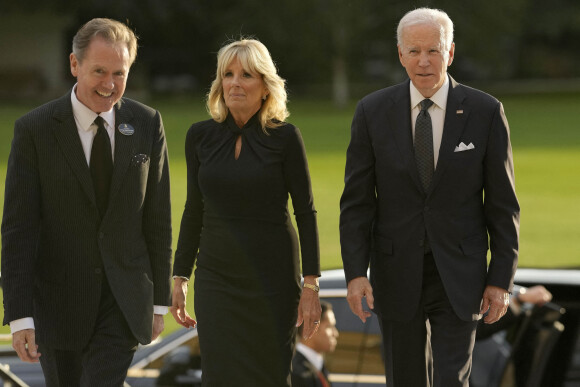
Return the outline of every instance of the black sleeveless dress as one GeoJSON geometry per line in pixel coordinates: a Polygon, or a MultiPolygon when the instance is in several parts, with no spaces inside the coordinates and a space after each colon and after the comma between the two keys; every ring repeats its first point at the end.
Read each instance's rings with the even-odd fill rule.
{"type": "Polygon", "coordinates": [[[264,133],[256,114],[241,130],[230,115],[223,124],[210,120],[194,124],[188,132],[186,140],[187,182],[187,201],[183,215],[174,266],[174,275],[190,277],[195,263],[194,302],[202,359],[203,386],[290,386],[290,366],[295,343],[297,313],[300,291],[299,249],[302,255],[302,275],[320,275],[319,252],[316,218],[305,150],[299,130],[287,122],[264,133]],[[291,198],[299,234],[299,242],[288,211],[289,194],[291,198]],[[239,158],[235,159],[235,143],[240,135],[242,143],[239,158]]]}

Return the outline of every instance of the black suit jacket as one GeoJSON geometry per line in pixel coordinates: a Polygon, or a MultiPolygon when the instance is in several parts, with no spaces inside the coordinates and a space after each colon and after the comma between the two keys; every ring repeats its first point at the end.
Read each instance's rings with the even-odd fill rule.
{"type": "Polygon", "coordinates": [[[519,207],[515,192],[513,166],[508,124],[501,103],[487,94],[457,83],[451,78],[438,163],[428,193],[423,192],[415,163],[411,125],[409,81],[370,94],[359,102],[352,122],[351,139],[347,154],[344,192],[341,199],[340,233],[343,262],[347,281],[366,274],[370,263],[370,278],[375,298],[375,310],[386,319],[402,321],[410,319],[417,309],[421,292],[425,231],[428,237],[437,266],[448,296],[457,315],[464,320],[478,319],[483,290],[487,284],[511,290],[517,262],[519,225],[519,207]],[[461,142],[474,145],[474,149],[461,152],[454,151],[461,142]],[[486,257],[488,242],[491,249],[491,260],[488,271],[486,257]]]}
{"type": "MultiPolygon", "coordinates": [[[[319,377],[317,368],[309,361],[306,358],[303,354],[298,351],[296,351],[292,361],[292,371],[291,378],[293,387],[324,387],[319,377]]],[[[328,374],[324,372],[324,376],[329,385],[332,385],[328,381],[328,374]]]]}
{"type": "Polygon", "coordinates": [[[143,344],[151,342],[153,305],[169,305],[170,291],[171,230],[168,163],[165,135],[159,112],[125,97],[115,106],[116,128],[121,124],[130,124],[134,129],[133,135],[124,135],[115,129],[114,167],[108,208],[101,221],[97,208],[92,181],[75,122],[69,93],[61,98],[39,107],[17,120],[8,164],[2,225],[2,268],[4,299],[4,323],[26,317],[34,317],[37,341],[62,349],[78,349],[84,347],[91,336],[98,311],[103,275],[107,278],[115,298],[136,338],[143,344]]]}

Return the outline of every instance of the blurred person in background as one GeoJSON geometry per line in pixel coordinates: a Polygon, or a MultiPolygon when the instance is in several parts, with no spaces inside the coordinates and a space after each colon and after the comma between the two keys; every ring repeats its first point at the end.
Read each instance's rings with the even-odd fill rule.
{"type": "Polygon", "coordinates": [[[164,330],[163,314],[167,313],[170,302],[171,224],[168,158],[163,124],[159,112],[138,102],[123,97],[130,68],[137,54],[137,37],[125,24],[109,19],[97,18],[86,23],[74,36],[69,68],[78,81],[69,93],[30,112],[16,121],[6,178],[2,233],[2,272],[4,299],[4,324],[10,324],[14,347],[22,361],[41,363],[47,386],[122,386],[138,343],[148,344],[164,330]]]}
{"type": "Polygon", "coordinates": [[[188,328],[197,324],[186,311],[186,293],[195,264],[194,305],[200,341],[203,386],[289,386],[291,362],[295,344],[296,327],[302,324],[304,337],[311,337],[320,322],[321,309],[318,296],[318,279],[320,271],[317,223],[305,150],[299,129],[284,121],[287,117],[285,82],[278,74],[267,48],[259,40],[243,39],[226,44],[218,52],[216,77],[207,98],[207,107],[213,119],[193,124],[188,132],[185,143],[187,167],[187,196],[174,263],[173,314],[177,322],[188,328]],[[292,224],[288,208],[289,195],[292,201],[300,242],[292,224]],[[299,249],[301,253],[304,287],[300,286],[299,249]]]}
{"type": "Polygon", "coordinates": [[[321,301],[321,319],[319,329],[309,339],[305,339],[302,335],[302,326],[298,328],[298,340],[296,348],[296,352],[292,361],[292,387],[330,387],[329,374],[324,362],[324,355],[335,350],[339,333],[336,327],[336,320],[331,304],[325,301],[321,301]]]}
{"type": "Polygon", "coordinates": [[[477,322],[486,311],[485,323],[495,323],[507,312],[518,256],[519,232],[519,205],[516,197],[509,129],[502,104],[491,96],[456,82],[446,71],[454,59],[453,23],[444,11],[420,7],[409,12],[400,20],[397,31],[399,60],[410,78],[406,82],[371,93],[359,102],[352,123],[345,173],[345,185],[341,201],[340,231],[342,255],[347,284],[347,299],[352,310],[364,323],[371,313],[362,309],[362,296],[378,315],[383,338],[387,387],[424,386],[447,387],[468,386],[477,322]],[[489,267],[487,263],[488,246],[492,252],[489,267]],[[366,276],[370,264],[370,282],[366,276]]]}

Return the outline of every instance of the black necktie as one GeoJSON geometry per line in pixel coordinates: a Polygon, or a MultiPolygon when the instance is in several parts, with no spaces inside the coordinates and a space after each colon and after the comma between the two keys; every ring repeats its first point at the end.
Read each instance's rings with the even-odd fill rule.
{"type": "Polygon", "coordinates": [[[104,126],[104,119],[98,115],[94,122],[99,127],[93,141],[90,160],[90,170],[96,197],[97,205],[101,218],[107,209],[111,178],[113,167],[111,146],[109,136],[104,126]]]}
{"type": "Polygon", "coordinates": [[[414,143],[415,151],[415,158],[420,178],[425,192],[427,191],[431,182],[434,169],[433,138],[431,118],[427,110],[434,103],[429,99],[424,99],[421,103],[421,110],[416,120],[415,131],[415,139],[414,143]]]}

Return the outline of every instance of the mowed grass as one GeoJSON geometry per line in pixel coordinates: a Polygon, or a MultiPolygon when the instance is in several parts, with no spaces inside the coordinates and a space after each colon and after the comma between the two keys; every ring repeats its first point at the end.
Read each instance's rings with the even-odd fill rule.
{"type": "MultiPolygon", "coordinates": [[[[580,234],[580,128],[576,121],[580,94],[549,94],[551,95],[500,96],[510,124],[516,174],[516,187],[522,211],[521,219],[520,267],[580,267],[580,251],[575,243],[580,234]]],[[[321,249],[321,264],[323,269],[342,268],[338,231],[339,201],[343,186],[345,152],[349,141],[351,120],[355,107],[354,101],[345,109],[337,109],[328,101],[319,101],[296,98],[289,105],[291,115],[288,120],[300,128],[306,145],[318,218],[321,249]]],[[[173,245],[175,249],[186,193],[186,170],[184,152],[184,140],[188,128],[194,122],[208,118],[202,97],[156,100],[147,102],[162,113],[167,136],[170,159],[174,240],[173,245]]],[[[5,174],[14,120],[35,106],[29,105],[17,105],[3,104],[0,108],[0,199],[3,204],[5,174]]],[[[166,333],[178,328],[169,315],[166,319],[166,333]]],[[[8,333],[8,327],[1,327],[0,333],[8,333]]],[[[193,308],[191,304],[188,311],[193,315],[193,308]]]]}

